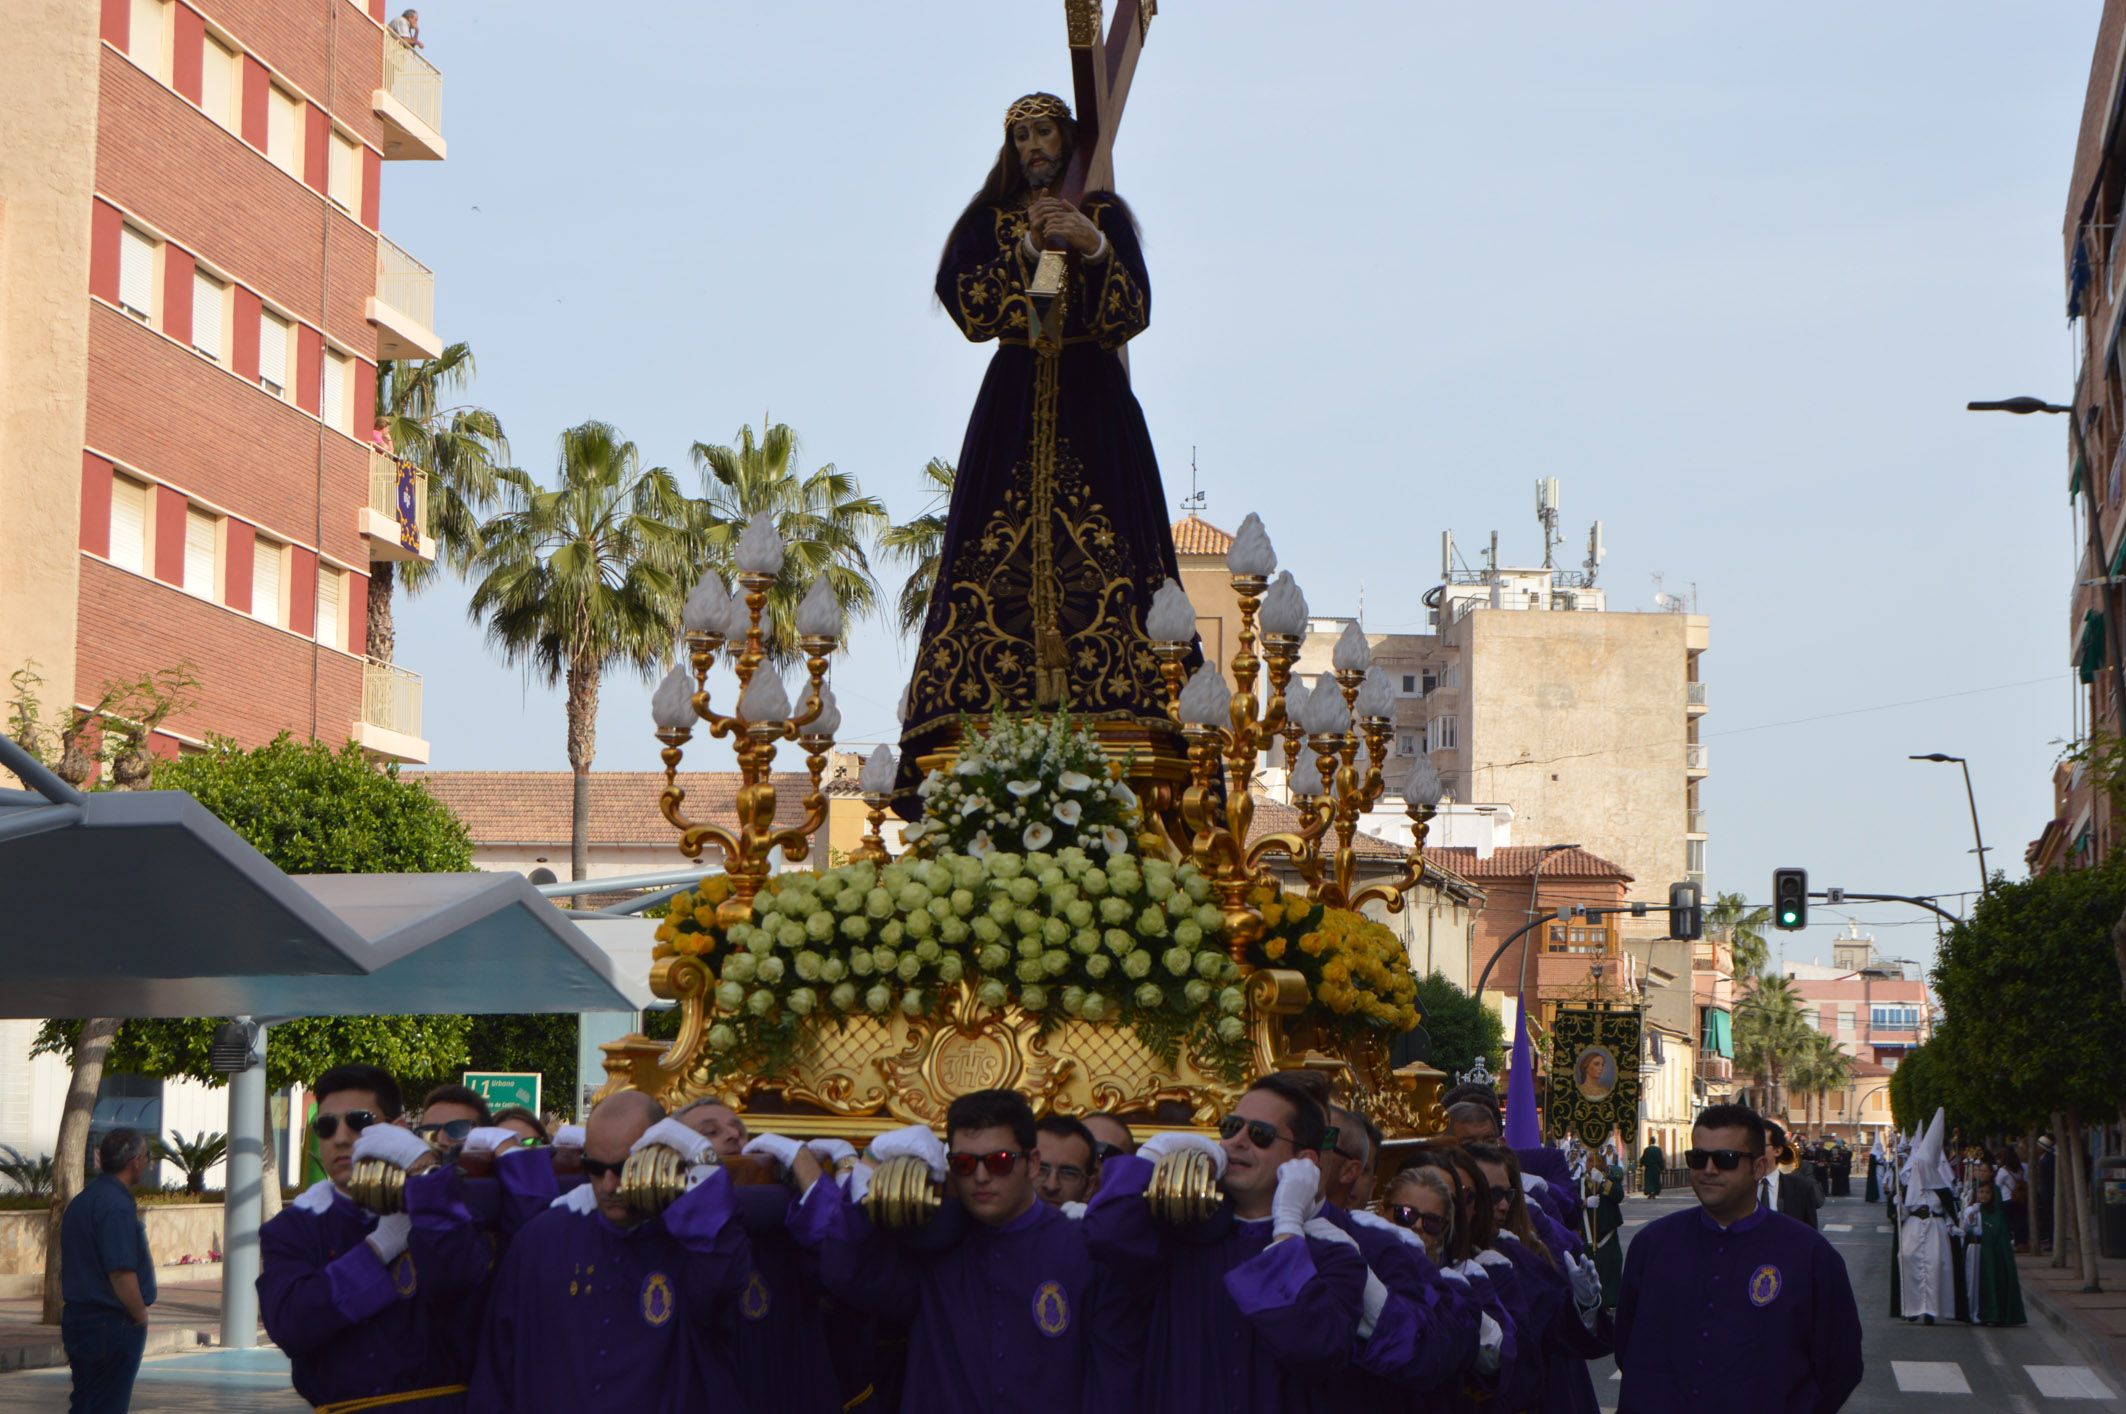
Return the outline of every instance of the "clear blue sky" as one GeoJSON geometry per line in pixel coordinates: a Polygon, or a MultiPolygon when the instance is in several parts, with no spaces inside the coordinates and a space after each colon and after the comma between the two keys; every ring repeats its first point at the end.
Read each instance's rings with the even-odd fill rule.
{"type": "MultiPolygon", "coordinates": [[[[1215,524],[1258,510],[1318,611],[1365,610],[1374,630],[1419,628],[1445,527],[1470,550],[1494,527],[1516,558],[1536,547],[1531,481],[1559,475],[1572,559],[1592,518],[1606,522],[1611,607],[1650,608],[1656,571],[1710,616],[1711,886],[1764,898],[1775,864],[1806,865],[1815,884],[1926,893],[1974,886],[1968,823],[1956,768],[1907,763],[1912,751],[1969,755],[1994,862],[2012,872],[2050,812],[2049,767],[2073,724],[2066,603],[2074,556],[2061,421],[1965,414],[1967,398],[2069,392],[2059,227],[2099,4],[1792,6],[1168,2],[1154,25],[1117,153],[1118,186],[1142,219],[1156,303],[1131,360],[1173,503],[1186,493],[1193,446],[1215,524]]],[[[503,417],[520,465],[550,476],[558,430],[591,416],[615,422],[652,460],[685,470],[687,447],[771,415],[800,431],[808,467],[832,460],[906,519],[927,458],[955,455],[987,351],[964,343],[928,294],[941,236],[996,152],[1003,106],[1029,88],[1069,92],[1058,0],[985,0],[975,7],[833,3],[590,6],[442,1],[424,9],[424,40],[444,74],[448,163],[387,166],[383,229],[437,271],[440,331],[475,348],[481,400],[503,417]]],[[[398,659],[427,676],[426,729],[438,768],[564,768],[563,704],[485,651],[455,585],[401,605],[398,659]]],[[[890,738],[908,650],[878,626],[836,671],[852,738],[890,738]]],[[[600,719],[599,767],[654,769],[645,683],[610,678],[600,719]]],[[[1893,956],[1928,957],[1934,930],[1899,910],[1855,909],[1893,956]]],[[[1790,958],[1828,957],[1829,925],[1792,941],[1790,958]]],[[[698,746],[688,764],[724,768],[728,755],[698,746]]]]}

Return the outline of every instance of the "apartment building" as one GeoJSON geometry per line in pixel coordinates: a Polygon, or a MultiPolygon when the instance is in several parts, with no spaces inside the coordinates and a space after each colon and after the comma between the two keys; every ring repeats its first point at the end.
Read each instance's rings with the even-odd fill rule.
{"type": "Polygon", "coordinates": [[[1922,970],[1915,961],[1880,956],[1872,937],[1850,926],[1834,943],[1832,965],[1787,962],[1784,967],[1809,1024],[1834,1039],[1851,1060],[1852,1075],[1846,1086],[1823,1095],[1800,1094],[1790,1083],[1786,1097],[1787,1123],[1809,1134],[1830,1133],[1862,1146],[1892,1126],[1888,1080],[1904,1056],[1926,1042],[1932,1034],[1933,1006],[1922,970]]]}
{"type": "Polygon", "coordinates": [[[422,484],[371,440],[379,360],[436,356],[433,275],[383,235],[383,172],[392,160],[442,160],[440,73],[385,29],[385,0],[34,0],[12,9],[0,76],[0,446],[0,495],[16,514],[18,551],[0,580],[0,673],[33,663],[47,720],[94,702],[106,684],[188,664],[198,687],[153,744],[167,754],[216,734],[255,746],[284,730],[402,761],[425,761],[417,675],[366,657],[367,591],[374,562],[433,557],[422,484]]]}

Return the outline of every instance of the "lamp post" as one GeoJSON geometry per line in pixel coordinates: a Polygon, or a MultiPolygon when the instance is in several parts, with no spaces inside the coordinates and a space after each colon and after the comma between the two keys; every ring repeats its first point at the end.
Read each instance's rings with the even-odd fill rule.
{"type": "Polygon", "coordinates": [[[1999,400],[1968,401],[1967,410],[1977,412],[2004,412],[2020,416],[2036,413],[2067,414],[2075,453],[2083,469],[2082,483],[2087,502],[2087,535],[2091,582],[2098,590],[2099,602],[2107,622],[2108,649],[2114,670],[2113,709],[2115,719],[2126,712],[2126,650],[2120,647],[2126,640],[2126,627],[2121,626],[2117,587],[2102,553],[2102,534],[2096,488],[2098,469],[2089,454],[2081,419],[2072,406],[2056,405],[2028,395],[1999,400]]]}
{"type": "Polygon", "coordinates": [[[1975,850],[1981,875],[1981,896],[1989,886],[1989,877],[1985,861],[1985,849],[1980,832],[1978,816],[1966,758],[1935,752],[1909,756],[1911,760],[1939,763],[1956,763],[1962,768],[1974,834],[1975,850]]]}

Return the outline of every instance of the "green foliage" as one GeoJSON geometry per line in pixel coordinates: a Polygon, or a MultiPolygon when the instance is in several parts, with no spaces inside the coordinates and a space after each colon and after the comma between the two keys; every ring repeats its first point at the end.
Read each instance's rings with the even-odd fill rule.
{"type": "Polygon", "coordinates": [[[829,463],[807,474],[799,471],[800,453],[797,436],[787,424],[764,424],[758,439],[749,425],[739,428],[734,446],[695,442],[690,455],[703,480],[702,562],[731,583],[736,579],[735,547],[748,519],[762,511],[771,514],[785,547],[785,564],[769,592],[763,626],[770,654],[777,662],[787,662],[796,655],[795,612],[815,578],[826,575],[847,620],[875,612],[880,592],[866,556],[866,543],[888,525],[888,513],[877,497],[863,494],[858,479],[829,463]]]}
{"type": "Polygon", "coordinates": [[[1805,1018],[1791,979],[1781,975],[1759,976],[1755,986],[1738,1001],[1734,1014],[1734,1062],[1739,1073],[1755,1078],[1760,1085],[1773,1089],[1785,1083],[1790,1069],[1810,1051],[1816,1031],[1805,1018]]]}
{"type": "Polygon", "coordinates": [[[2126,1031],[2126,1007],[2110,932],[2126,908],[2126,859],[2115,857],[2093,868],[2052,872],[2014,883],[1998,877],[1967,919],[1947,932],[1931,979],[1946,1023],[1926,1049],[1935,1053],[1952,1117],[1963,1126],[2022,1128],[2057,1111],[2111,1112],[2126,1091],[2126,1059],[2118,1040],[2126,1031]]]}
{"type": "Polygon", "coordinates": [[[1751,906],[1742,894],[1723,891],[1706,910],[1705,929],[1708,935],[1726,940],[1731,947],[1733,971],[1738,989],[1746,991],[1763,972],[1769,957],[1769,945],[1761,930],[1770,920],[1770,909],[1760,906],[1751,906]]]}
{"type": "MultiPolygon", "coordinates": [[[[156,766],[155,786],[186,791],[283,871],[295,873],[459,872],[471,867],[471,845],[460,822],[419,784],[400,780],[395,769],[379,770],[351,743],[337,753],[318,743],[299,743],[286,735],[250,752],[226,742],[156,766]]],[[[274,1087],[307,1082],[333,1064],[359,1061],[383,1066],[397,1075],[453,1074],[464,1062],[473,1020],[463,1016],[307,1018],[274,1025],[267,1050],[268,1082],[274,1087]]],[[[215,1019],[163,1019],[126,1022],[110,1050],[106,1070],[155,1077],[188,1076],[213,1085],[224,1080],[207,1065],[215,1019]]],[[[47,1020],[32,1050],[71,1057],[78,1020],[47,1020]]]]}
{"type": "Polygon", "coordinates": [[[1453,1077],[1472,1068],[1479,1055],[1493,1075],[1505,1072],[1506,1037],[1501,1016],[1437,971],[1417,982],[1416,1004],[1423,1026],[1432,1043],[1431,1066],[1453,1077]]]}
{"type": "Polygon", "coordinates": [[[1925,1125],[1938,1107],[1955,1110],[1941,1063],[1948,1050],[1943,1044],[1948,1032],[1944,1029],[1926,1044],[1909,1051],[1889,1078],[1889,1091],[1894,1120],[1900,1132],[1910,1132],[1925,1125]]]}
{"type": "Polygon", "coordinates": [[[10,1146],[0,1145],[0,1178],[10,1182],[17,1194],[43,1201],[49,1198],[53,1190],[55,1177],[55,1162],[49,1154],[32,1159],[10,1146]]]}
{"type": "Polygon", "coordinates": [[[460,342],[448,345],[438,360],[385,360],[379,366],[376,413],[391,442],[394,457],[426,473],[429,524],[438,552],[435,566],[412,560],[396,566],[396,576],[410,594],[419,591],[441,570],[465,571],[476,561],[483,541],[479,515],[497,495],[499,470],[509,464],[510,450],[498,417],[486,408],[448,403],[477,373],[470,345],[460,342]]]}
{"type": "Polygon", "coordinates": [[[409,1107],[438,1085],[457,1082],[463,1072],[536,1072],[542,1076],[542,1104],[551,1111],[570,1112],[577,1089],[578,1017],[573,1014],[498,1014],[469,1016],[465,1042],[467,1057],[458,1070],[402,1079],[409,1107]]]}
{"type": "Polygon", "coordinates": [[[173,1131],[170,1144],[155,1140],[154,1153],[156,1158],[175,1167],[184,1178],[184,1188],[189,1194],[203,1193],[207,1170],[226,1156],[228,1146],[225,1133],[202,1131],[187,1141],[181,1132],[173,1131]]]}
{"type": "Polygon", "coordinates": [[[951,770],[932,770],[917,789],[923,803],[924,819],[907,827],[903,837],[923,856],[950,852],[980,858],[996,852],[1059,851],[1075,847],[1097,857],[1118,857],[1134,852],[1133,830],[1139,818],[1136,796],[1126,784],[1109,778],[1104,748],[1091,730],[1074,725],[1065,711],[1016,718],[1000,712],[986,722],[962,718],[961,748],[951,770]]]}
{"type": "Polygon", "coordinates": [[[911,568],[897,600],[896,619],[902,634],[917,632],[924,620],[941,559],[948,507],[956,477],[955,465],[942,458],[932,458],[922,472],[922,488],[929,494],[923,513],[905,523],[892,525],[879,534],[878,545],[889,557],[911,568]]]}

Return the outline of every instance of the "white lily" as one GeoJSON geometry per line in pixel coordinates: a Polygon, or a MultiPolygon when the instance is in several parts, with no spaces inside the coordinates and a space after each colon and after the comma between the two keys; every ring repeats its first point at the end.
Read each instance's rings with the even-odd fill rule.
{"type": "Polygon", "coordinates": [[[986,829],[978,832],[969,842],[966,851],[969,856],[976,859],[984,859],[996,853],[996,847],[986,829]]]}
{"type": "Polygon", "coordinates": [[[1043,848],[1053,840],[1053,831],[1047,824],[1036,822],[1027,826],[1022,835],[1022,842],[1027,850],[1038,850],[1043,848]]]}
{"type": "Polygon", "coordinates": [[[1058,788],[1067,792],[1082,792],[1093,784],[1091,777],[1077,771],[1065,770],[1058,777],[1058,788]]]}
{"type": "Polygon", "coordinates": [[[1006,789],[1016,797],[1023,799],[1037,793],[1041,787],[1041,783],[1037,780],[1014,780],[1006,783],[1006,789]]]}
{"type": "Polygon", "coordinates": [[[1053,815],[1061,823],[1072,826],[1078,825],[1084,811],[1081,804],[1074,800],[1062,800],[1053,807],[1053,815]]]}

